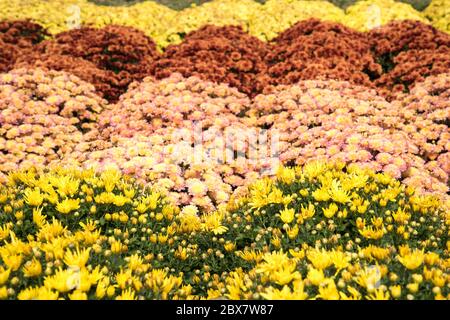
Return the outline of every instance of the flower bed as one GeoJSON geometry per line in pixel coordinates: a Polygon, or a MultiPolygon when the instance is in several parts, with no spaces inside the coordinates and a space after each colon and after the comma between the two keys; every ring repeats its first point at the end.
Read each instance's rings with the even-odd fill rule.
{"type": "Polygon", "coordinates": [[[447,240],[449,217],[445,205],[435,198],[416,196],[412,188],[407,188],[388,176],[353,167],[331,166],[319,162],[302,167],[280,170],[276,180],[263,179],[249,186],[242,198],[217,211],[200,216],[195,205],[180,208],[172,205],[159,194],[149,189],[142,189],[116,171],[108,171],[96,176],[92,171],[60,170],[43,173],[30,171],[12,173],[9,184],[0,189],[0,199],[4,212],[0,217],[0,238],[5,242],[0,248],[0,298],[29,299],[193,299],[206,298],[249,299],[448,299],[448,248],[450,244],[447,240]]]}
{"type": "MultiPolygon", "coordinates": [[[[252,99],[227,85],[218,85],[195,77],[185,78],[178,73],[160,81],[148,76],[141,84],[135,83],[117,104],[108,105],[94,94],[91,87],[76,78],[70,78],[78,85],[63,83],[69,79],[66,74],[51,72],[48,76],[44,71],[34,72],[19,70],[3,76],[7,84],[19,77],[14,83],[15,90],[27,93],[25,108],[41,112],[30,99],[32,95],[40,97],[42,105],[57,112],[56,117],[67,116],[70,123],[76,126],[79,133],[76,143],[65,143],[69,151],[45,160],[42,164],[53,163],[59,159],[65,163],[100,169],[112,167],[133,175],[141,182],[155,184],[163,188],[177,204],[188,204],[193,195],[187,182],[192,178],[199,179],[200,189],[209,191],[199,193],[199,205],[204,208],[213,208],[227,200],[235,189],[250,182],[274,169],[273,155],[284,165],[303,164],[316,159],[354,163],[379,171],[385,172],[424,192],[448,193],[448,161],[448,93],[449,87],[448,74],[428,78],[413,89],[412,94],[399,95],[397,100],[389,102],[372,90],[346,82],[317,80],[303,81],[296,84],[267,88],[267,92],[252,99]],[[50,79],[58,79],[46,86],[34,87],[39,78],[50,79]],[[71,91],[81,95],[83,91],[89,98],[76,97],[74,103],[71,91]],[[260,145],[260,134],[267,138],[268,146],[260,145]],[[69,94],[61,90],[65,86],[70,88],[69,94]],[[76,114],[69,106],[77,107],[76,114]],[[59,111],[57,105],[66,107],[59,111]],[[42,96],[41,88],[47,88],[42,96]],[[271,141],[277,144],[272,149],[271,141]]],[[[19,126],[8,117],[19,103],[12,104],[10,86],[5,86],[4,110],[9,126],[19,126]]],[[[12,149],[5,149],[4,159],[10,164],[1,171],[6,173],[14,162],[11,157],[16,154],[14,144],[8,144],[12,149]]],[[[22,150],[20,159],[28,157],[28,151],[22,150]]],[[[11,138],[5,129],[5,143],[11,138]]]]}
{"type": "MultiPolygon", "coordinates": [[[[73,66],[72,61],[66,62],[62,61],[66,55],[70,61],[72,57],[93,63],[98,70],[99,76],[94,79],[101,83],[95,83],[99,89],[103,89],[102,94],[110,101],[114,102],[125,91],[131,82],[142,79],[150,73],[150,66],[154,60],[158,58],[159,54],[153,41],[142,32],[133,28],[121,26],[110,25],[102,29],[83,28],[60,33],[50,40],[45,41],[32,48],[32,52],[24,51],[20,60],[31,66],[38,65],[44,61],[43,65],[51,68],[53,64],[66,71],[73,66]]],[[[84,80],[88,80],[95,71],[88,71],[93,68],[82,61],[80,69],[87,69],[86,72],[78,72],[84,80]]]]}
{"type": "Polygon", "coordinates": [[[199,28],[206,24],[211,24],[220,26],[229,25],[239,25],[261,40],[270,40],[297,22],[311,18],[319,18],[324,20],[342,23],[350,27],[363,31],[385,24],[393,20],[405,20],[410,19],[432,24],[437,28],[445,32],[449,31],[448,22],[448,13],[445,9],[446,0],[433,0],[429,7],[423,12],[416,11],[411,5],[391,0],[382,0],[358,1],[353,5],[344,10],[326,1],[280,0],[268,0],[262,5],[250,0],[214,0],[193,8],[187,8],[178,12],[151,1],[145,1],[127,6],[107,6],[97,5],[86,0],[51,0],[43,2],[38,0],[29,0],[25,2],[20,0],[14,0],[1,4],[0,19],[12,20],[29,18],[47,28],[52,35],[85,24],[101,28],[110,24],[126,25],[140,29],[155,40],[158,46],[162,48],[181,41],[186,34],[199,28]]]}
{"type": "Polygon", "coordinates": [[[283,32],[270,43],[265,43],[250,35],[238,26],[219,26],[207,25],[184,36],[182,42],[168,46],[163,53],[157,51],[155,43],[141,31],[130,27],[110,25],[101,29],[86,27],[57,34],[53,38],[40,42],[45,32],[36,25],[31,26],[37,31],[33,41],[20,39],[20,32],[15,32],[17,25],[30,23],[25,21],[5,22],[4,35],[0,40],[6,42],[0,53],[0,68],[4,71],[22,67],[37,67],[69,72],[94,85],[101,96],[115,103],[133,81],[140,81],[151,74],[158,80],[180,72],[184,77],[197,76],[205,80],[228,84],[253,98],[270,85],[293,84],[301,80],[342,80],[372,88],[377,88],[378,92],[392,101],[398,92],[407,92],[418,82],[429,76],[445,73],[449,70],[450,36],[428,25],[413,20],[395,21],[367,32],[359,32],[338,23],[327,22],[312,18],[297,23],[283,32]],[[11,35],[18,33],[17,40],[12,40],[11,35]]]}
{"type": "Polygon", "coordinates": [[[0,54],[0,299],[409,299],[450,299],[450,196],[450,36],[441,10],[446,2],[435,0],[422,14],[406,4],[390,0],[360,1],[344,10],[324,1],[270,0],[261,5],[251,0],[217,0],[177,12],[148,0],[128,6],[106,7],[84,0],[12,1],[0,4],[0,54]]]}
{"type": "Polygon", "coordinates": [[[219,83],[227,83],[245,93],[251,95],[259,92],[264,85],[258,77],[265,74],[266,68],[263,58],[269,50],[264,43],[242,31],[239,27],[228,26],[224,27],[207,26],[189,34],[181,44],[168,47],[161,58],[153,64],[151,73],[158,78],[163,78],[177,72],[187,77],[193,75],[219,83]]]}
{"type": "Polygon", "coordinates": [[[63,155],[81,147],[84,138],[90,135],[92,129],[105,102],[95,94],[93,86],[69,74],[52,71],[18,69],[6,74],[0,74],[0,160],[0,181],[4,182],[6,173],[17,168],[39,167],[48,165],[51,161],[58,161],[63,155]]]}

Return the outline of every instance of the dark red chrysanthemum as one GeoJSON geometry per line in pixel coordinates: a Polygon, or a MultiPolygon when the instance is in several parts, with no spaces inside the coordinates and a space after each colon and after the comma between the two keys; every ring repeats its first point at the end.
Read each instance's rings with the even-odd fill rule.
{"type": "Polygon", "coordinates": [[[263,58],[268,50],[267,44],[244,32],[241,27],[233,26],[220,27],[208,25],[187,35],[185,39],[181,44],[169,46],[161,58],[155,62],[152,68],[152,74],[157,78],[165,78],[176,72],[181,73],[184,77],[197,76],[203,79],[219,83],[227,83],[231,86],[237,88],[242,92],[252,95],[261,92],[265,84],[262,80],[265,76],[266,68],[263,58]]]}

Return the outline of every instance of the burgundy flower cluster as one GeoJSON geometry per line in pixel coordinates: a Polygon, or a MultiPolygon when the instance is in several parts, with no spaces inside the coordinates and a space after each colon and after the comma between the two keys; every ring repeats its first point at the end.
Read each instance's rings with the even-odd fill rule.
{"type": "Polygon", "coordinates": [[[239,26],[205,26],[186,35],[182,43],[169,46],[162,55],[157,51],[155,43],[142,32],[130,27],[112,25],[101,29],[86,27],[61,33],[49,40],[41,41],[46,34],[42,28],[27,21],[0,23],[0,55],[0,72],[21,67],[37,67],[69,72],[94,85],[101,96],[115,103],[133,81],[139,81],[148,75],[158,79],[168,78],[176,72],[186,77],[197,76],[203,80],[227,84],[252,97],[263,92],[269,92],[271,86],[295,84],[302,80],[344,80],[354,84],[377,89],[387,100],[394,100],[399,93],[408,92],[416,82],[423,81],[426,77],[450,71],[450,36],[418,21],[395,21],[365,33],[353,30],[338,23],[310,19],[299,22],[281,34],[270,43],[263,42],[245,32],[239,26]]]}
{"type": "Polygon", "coordinates": [[[203,79],[220,83],[227,83],[231,86],[237,88],[242,92],[252,95],[261,91],[265,84],[262,80],[266,72],[266,64],[263,57],[270,51],[268,45],[243,31],[241,27],[235,26],[218,27],[209,25],[187,35],[185,39],[181,44],[169,46],[161,58],[152,66],[152,75],[159,79],[168,77],[173,73],[181,73],[184,77],[197,76],[203,79]]]}
{"type": "Polygon", "coordinates": [[[18,62],[17,67],[45,67],[49,69],[61,70],[71,72],[83,79],[92,83],[100,93],[104,97],[110,101],[116,101],[121,94],[125,92],[131,82],[140,80],[149,74],[150,67],[154,60],[159,57],[155,43],[142,32],[130,27],[112,25],[101,29],[85,28],[76,29],[58,34],[53,39],[42,42],[29,51],[24,51],[18,62]]]}
{"type": "Polygon", "coordinates": [[[42,26],[31,22],[27,20],[21,21],[4,21],[0,22],[0,36],[2,40],[6,43],[12,44],[21,47],[28,47],[32,45],[36,44],[42,41],[48,35],[42,26]]]}
{"type": "Polygon", "coordinates": [[[405,21],[394,21],[385,26],[371,30],[367,35],[371,42],[372,49],[377,62],[383,67],[383,74],[374,81],[375,86],[379,88],[380,93],[391,100],[397,92],[408,92],[416,82],[422,81],[429,76],[448,72],[450,69],[450,36],[428,25],[415,21],[405,21]]]}
{"type": "Polygon", "coordinates": [[[356,84],[377,89],[382,95],[391,100],[400,92],[406,92],[417,82],[428,76],[444,73],[450,69],[450,36],[418,21],[396,21],[366,33],[356,31],[337,23],[325,22],[314,18],[299,22],[281,34],[270,43],[264,43],[245,33],[238,27],[224,27],[206,26],[187,35],[183,43],[169,47],[161,58],[154,63],[151,74],[159,78],[164,78],[177,71],[185,76],[198,76],[205,80],[227,83],[245,93],[254,96],[273,85],[286,84],[294,84],[302,80],[314,79],[319,80],[323,79],[344,80],[356,84]]]}
{"type": "Polygon", "coordinates": [[[42,41],[47,35],[46,31],[39,25],[26,20],[22,21],[0,21],[0,72],[5,72],[11,69],[21,50],[32,47],[34,45],[42,41]]]}
{"type": "Polygon", "coordinates": [[[293,84],[301,80],[318,79],[330,79],[345,80],[355,84],[372,86],[371,78],[379,76],[382,70],[380,65],[376,63],[371,53],[370,43],[365,34],[351,29],[337,23],[323,22],[317,19],[309,19],[298,23],[279,35],[273,42],[272,49],[265,59],[268,66],[267,74],[270,84],[276,85],[281,84],[293,84]]]}

